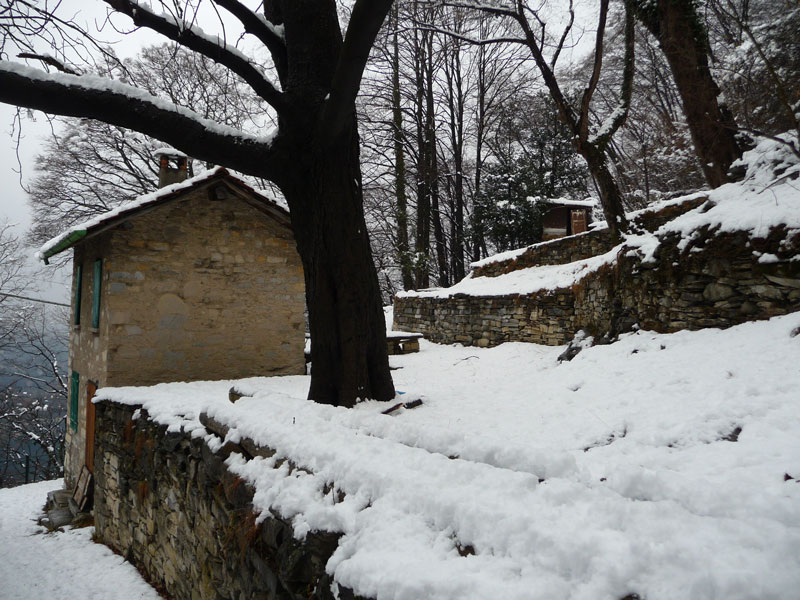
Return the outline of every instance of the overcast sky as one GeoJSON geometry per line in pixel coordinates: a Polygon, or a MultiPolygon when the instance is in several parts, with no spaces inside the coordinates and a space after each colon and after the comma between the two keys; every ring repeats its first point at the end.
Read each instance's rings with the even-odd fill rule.
{"type": "MultiPolygon", "coordinates": [[[[18,149],[16,138],[11,132],[17,108],[0,103],[0,222],[8,222],[16,225],[15,230],[18,236],[23,237],[32,222],[26,194],[22,186],[28,184],[34,176],[33,161],[36,155],[41,153],[43,140],[50,134],[50,127],[46,116],[39,112],[33,112],[33,119],[29,118],[28,111],[23,110],[22,135],[18,149]]],[[[25,276],[39,288],[30,295],[58,301],[68,301],[69,295],[67,270],[43,266],[32,257],[36,249],[29,249],[29,268],[25,276]]],[[[103,2],[81,0],[63,0],[59,8],[58,15],[71,17],[89,31],[96,31],[98,24],[102,23],[106,13],[103,2]]],[[[143,45],[158,42],[158,35],[140,32],[129,36],[117,35],[107,25],[99,35],[105,40],[116,39],[114,48],[118,55],[125,57],[131,56],[143,45]]]]}

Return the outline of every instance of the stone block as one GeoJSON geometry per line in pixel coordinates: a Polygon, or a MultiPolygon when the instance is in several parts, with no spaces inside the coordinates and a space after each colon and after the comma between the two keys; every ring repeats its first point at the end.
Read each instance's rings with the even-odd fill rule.
{"type": "MultiPolygon", "coordinates": [[[[730,286],[715,282],[712,282],[705,286],[702,295],[702,297],[711,302],[716,302],[730,297],[735,293],[734,289],[730,286]]],[[[687,294],[682,294],[682,298],[687,294]]]]}

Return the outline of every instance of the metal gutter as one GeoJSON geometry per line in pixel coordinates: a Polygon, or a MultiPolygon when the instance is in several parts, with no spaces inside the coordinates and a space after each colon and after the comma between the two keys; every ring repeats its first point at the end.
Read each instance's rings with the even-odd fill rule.
{"type": "Polygon", "coordinates": [[[67,249],[82,239],[87,235],[87,230],[77,230],[72,232],[60,242],[43,254],[44,265],[49,264],[49,258],[54,255],[59,253],[67,249]]]}

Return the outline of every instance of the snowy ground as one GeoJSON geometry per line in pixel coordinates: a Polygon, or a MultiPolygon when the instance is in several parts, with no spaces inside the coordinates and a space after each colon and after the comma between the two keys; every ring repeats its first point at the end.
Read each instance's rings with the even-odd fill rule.
{"type": "MultiPolygon", "coordinates": [[[[205,438],[214,449],[222,443],[198,423],[201,410],[230,426],[229,438],[249,437],[278,450],[270,460],[231,456],[227,465],[254,485],[256,511],[275,510],[292,520],[297,538],[316,528],[345,533],[327,568],[341,584],[364,596],[396,600],[448,599],[617,600],[634,593],[648,600],[783,599],[800,596],[800,313],[727,329],[662,335],[639,330],[612,345],[587,348],[569,363],[557,363],[561,348],[511,342],[490,350],[422,343],[420,353],[390,358],[399,400],[423,399],[422,407],[383,415],[386,405],[367,401],[350,411],[306,402],[307,376],[101,389],[96,398],[144,405],[155,420],[205,438]],[[248,395],[231,405],[227,393],[232,384],[248,395]],[[311,472],[275,467],[282,456],[311,472]]],[[[68,591],[70,597],[122,598],[157,597],[120,558],[90,541],[88,529],[38,536],[32,520],[53,483],[0,491],[0,598],[48,598],[68,591]]],[[[710,204],[663,226],[656,234],[677,231],[687,240],[701,227],[764,234],[772,225],[800,229],[799,162],[778,142],[764,142],[747,155],[745,181],[713,190],[710,204]]],[[[577,277],[593,265],[587,263],[509,276],[509,286],[539,286],[577,277]]],[[[626,240],[647,258],[658,243],[657,234],[626,240]]]]}
{"type": "Polygon", "coordinates": [[[649,599],[792,598],[800,587],[800,435],[800,313],[728,329],[661,335],[643,331],[627,335],[616,344],[586,349],[571,362],[558,364],[559,348],[509,342],[492,350],[422,344],[420,353],[390,358],[401,400],[423,398],[422,407],[382,416],[383,404],[368,401],[349,411],[306,402],[307,377],[243,380],[238,389],[255,395],[232,404],[226,399],[230,382],[179,384],[102,390],[101,397],[143,404],[158,421],[206,435],[196,418],[201,409],[233,427],[230,437],[247,436],[266,443],[314,474],[273,468],[274,460],[231,458],[228,466],[256,485],[256,505],[261,511],[270,507],[293,519],[297,538],[318,527],[346,533],[328,566],[338,581],[361,594],[381,599],[486,598],[617,600],[632,592],[649,599]],[[322,489],[330,481],[347,495],[341,503],[322,489]]]}
{"type": "Polygon", "coordinates": [[[0,600],[39,600],[61,598],[74,598],[104,600],[159,600],[159,596],[141,577],[135,568],[104,546],[90,541],[93,527],[48,534],[34,522],[42,510],[48,492],[63,486],[63,482],[59,480],[41,482],[0,491],[0,600]]]}

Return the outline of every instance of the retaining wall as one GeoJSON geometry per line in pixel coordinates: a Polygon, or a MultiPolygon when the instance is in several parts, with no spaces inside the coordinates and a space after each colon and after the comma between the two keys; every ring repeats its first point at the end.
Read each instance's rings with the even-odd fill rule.
{"type": "MultiPolygon", "coordinates": [[[[775,228],[764,238],[753,239],[743,232],[717,234],[705,230],[697,231],[688,245],[676,235],[662,239],[653,261],[645,262],[636,250],[622,246],[615,262],[601,268],[569,287],[526,295],[488,296],[455,295],[447,298],[396,297],[394,311],[394,328],[420,332],[434,342],[484,346],[493,346],[510,340],[559,345],[570,341],[578,329],[585,329],[594,335],[613,334],[629,330],[635,324],[643,328],[663,332],[710,327],[724,327],[800,310],[800,233],[775,228]]],[[[559,240],[560,255],[570,254],[563,246],[586,245],[581,236],[559,240]]]]}
{"type": "MultiPolygon", "coordinates": [[[[145,410],[134,420],[135,406],[126,406],[104,401],[97,404],[95,472],[95,511],[96,533],[100,540],[132,562],[152,584],[174,599],[242,600],[247,599],[332,599],[331,580],[325,572],[325,565],[338,543],[338,533],[310,532],[302,543],[294,539],[291,524],[273,514],[258,525],[252,507],[253,490],[244,481],[227,470],[223,460],[233,451],[251,455],[269,456],[273,451],[249,444],[249,452],[241,445],[230,444],[214,454],[204,441],[182,433],[172,433],[149,420],[145,410]]],[[[354,599],[352,592],[339,587],[339,599],[354,599]]]]}

